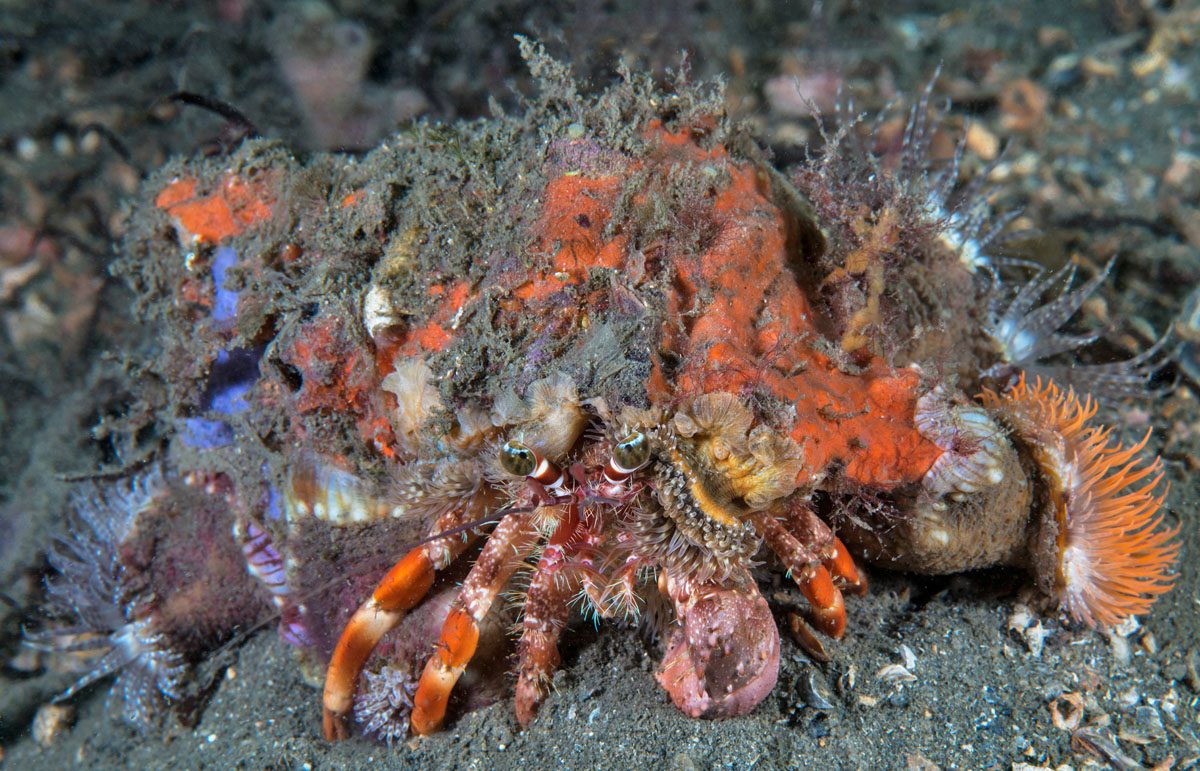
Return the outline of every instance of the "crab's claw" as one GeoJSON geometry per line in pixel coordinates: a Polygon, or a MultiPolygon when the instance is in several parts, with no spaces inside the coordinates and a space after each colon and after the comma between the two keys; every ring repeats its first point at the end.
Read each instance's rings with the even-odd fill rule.
{"type": "Polygon", "coordinates": [[[771,612],[755,583],[747,573],[731,585],[693,584],[668,578],[666,582],[679,621],[656,677],[678,708],[691,717],[717,718],[743,715],[752,711],[773,688],[778,676],[780,645],[778,630],[771,612]]]}

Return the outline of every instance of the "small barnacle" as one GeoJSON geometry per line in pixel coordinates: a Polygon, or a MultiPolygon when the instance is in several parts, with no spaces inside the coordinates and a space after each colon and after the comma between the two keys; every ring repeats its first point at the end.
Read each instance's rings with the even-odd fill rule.
{"type": "Polygon", "coordinates": [[[155,629],[145,593],[129,583],[118,551],[136,528],[139,515],[148,509],[165,486],[160,469],[156,468],[115,484],[86,483],[72,498],[74,515],[69,539],[58,542],[51,550],[48,559],[58,574],[47,581],[50,613],[68,620],[66,624],[27,634],[26,644],[47,652],[73,654],[87,670],[72,686],[54,700],[59,703],[110,674],[118,675],[109,699],[120,703],[125,721],[143,731],[155,725],[171,704],[179,699],[188,668],[184,659],[155,629]]]}
{"type": "Polygon", "coordinates": [[[689,438],[698,434],[726,442],[742,442],[753,421],[753,416],[750,411],[736,396],[726,393],[713,393],[700,396],[693,400],[686,410],[675,415],[674,422],[677,432],[689,438]]]}
{"type": "Polygon", "coordinates": [[[529,425],[525,429],[535,440],[541,450],[549,457],[561,457],[575,444],[587,421],[576,387],[570,378],[560,372],[553,376],[533,382],[528,389],[529,425]]]}
{"type": "Polygon", "coordinates": [[[789,495],[796,490],[798,476],[803,468],[803,451],[795,441],[764,426],[758,426],[749,434],[749,452],[753,459],[753,471],[733,480],[749,506],[753,509],[763,509],[773,502],[789,495]]]}
{"type": "Polygon", "coordinates": [[[957,496],[978,492],[996,486],[1004,480],[1007,456],[1011,453],[1004,432],[981,407],[973,405],[958,405],[950,403],[944,388],[940,387],[918,398],[913,421],[922,435],[939,446],[944,452],[933,464],[922,480],[923,486],[932,494],[957,496]]]}
{"type": "Polygon", "coordinates": [[[1163,337],[1147,350],[1127,360],[1097,365],[1058,365],[1045,363],[1051,357],[1075,351],[1098,340],[1099,334],[1074,335],[1061,333],[1061,328],[1082,306],[1108,276],[1113,264],[1112,260],[1098,274],[1078,287],[1071,290],[1076,266],[1070,265],[1048,275],[1042,269],[1007,297],[1005,292],[997,291],[993,298],[984,331],[993,341],[1000,361],[984,372],[984,376],[1000,380],[1009,379],[1018,372],[1042,376],[1095,395],[1115,398],[1145,394],[1151,374],[1159,368],[1167,337],[1163,337]],[[1051,288],[1061,283],[1063,290],[1043,304],[1037,305],[1051,288]]]}

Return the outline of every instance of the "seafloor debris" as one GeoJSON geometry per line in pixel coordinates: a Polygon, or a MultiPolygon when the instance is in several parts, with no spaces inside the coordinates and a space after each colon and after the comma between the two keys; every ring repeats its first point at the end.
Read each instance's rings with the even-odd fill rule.
{"type": "MultiPolygon", "coordinates": [[[[993,252],[1005,219],[993,215],[977,184],[960,185],[958,162],[931,171],[928,94],[911,109],[893,146],[880,149],[862,120],[828,128],[824,149],[787,175],[773,169],[742,127],[725,117],[720,89],[679,84],[666,94],[634,74],[594,98],[582,96],[564,67],[524,45],[541,90],[517,117],[409,129],[361,159],[319,154],[302,164],[276,143],[250,140],[230,158],[174,162],[147,182],[147,204],[134,211],[121,267],[147,316],[164,330],[147,394],[168,434],[165,467],[219,490],[237,519],[245,567],[267,587],[282,615],[281,633],[325,687],[325,734],[345,737],[353,724],[385,741],[435,730],[445,721],[451,689],[464,676],[491,688],[479,661],[503,649],[500,593],[513,581],[522,586],[515,709],[523,724],[534,717],[560,659],[557,643],[575,602],[595,618],[631,618],[661,595],[674,611],[657,680],[679,708],[694,717],[746,714],[772,690],[779,672],[780,636],[754,573],[764,563],[789,575],[808,604],[791,622],[798,638],[841,637],[848,622],[843,594],[867,588],[851,556],[916,572],[943,573],[997,564],[1028,569],[1049,604],[1092,626],[1145,612],[1169,586],[1177,545],[1163,522],[1156,464],[1094,422],[1092,403],[1024,373],[1090,340],[1062,330],[1099,279],[1055,296],[993,252]]],[[[1126,386],[1145,383],[1150,355],[1116,365],[1126,386]]],[[[914,678],[908,650],[879,677],[897,683],[914,678]]]]}

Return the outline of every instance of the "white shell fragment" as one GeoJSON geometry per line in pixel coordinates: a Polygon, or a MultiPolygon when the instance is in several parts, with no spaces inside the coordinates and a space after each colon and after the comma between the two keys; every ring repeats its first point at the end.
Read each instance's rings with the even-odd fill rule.
{"type": "Polygon", "coordinates": [[[372,285],[363,297],[362,318],[363,325],[372,339],[378,341],[385,331],[400,324],[400,320],[393,308],[389,294],[382,286],[372,285]]]}

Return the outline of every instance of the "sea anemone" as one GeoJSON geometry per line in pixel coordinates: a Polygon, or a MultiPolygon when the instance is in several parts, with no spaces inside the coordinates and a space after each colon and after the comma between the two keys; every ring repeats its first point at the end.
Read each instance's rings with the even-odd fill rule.
{"type": "Polygon", "coordinates": [[[376,672],[365,672],[363,676],[364,681],[354,704],[355,720],[364,734],[391,746],[405,741],[408,737],[409,725],[417,679],[409,667],[385,664],[376,672]]]}
{"type": "Polygon", "coordinates": [[[1129,616],[1147,613],[1156,598],[1170,589],[1175,577],[1169,573],[1178,556],[1177,528],[1162,528],[1165,491],[1155,493],[1162,476],[1160,460],[1145,464],[1135,457],[1145,446],[1150,434],[1128,448],[1112,441],[1112,429],[1088,426],[1098,406],[1090,396],[1081,401],[1072,389],[1063,390],[1051,382],[1036,380],[1030,387],[1023,373],[1014,387],[1006,393],[983,392],[983,402],[1011,427],[1017,440],[1024,444],[1039,470],[1041,515],[1031,554],[1040,584],[1074,619],[1090,626],[1113,626],[1129,616]]]}
{"type": "Polygon", "coordinates": [[[1111,261],[1098,274],[1078,287],[1071,290],[1076,267],[1070,264],[1048,275],[1043,268],[1012,292],[996,289],[983,330],[994,342],[1000,361],[985,372],[983,376],[999,379],[1010,378],[1018,372],[1039,375],[1100,397],[1118,398],[1145,394],[1152,373],[1161,366],[1161,357],[1167,338],[1163,337],[1148,349],[1130,359],[1098,365],[1052,364],[1045,361],[1055,356],[1073,352],[1098,340],[1099,334],[1072,335],[1061,332],[1062,327],[1107,278],[1113,265],[1111,261]],[[1044,303],[1038,304],[1056,284],[1064,287],[1044,303]]]}
{"type": "Polygon", "coordinates": [[[160,469],[155,466],[132,477],[110,484],[91,482],[82,485],[72,498],[73,515],[69,539],[60,540],[49,552],[49,561],[58,574],[47,581],[50,613],[68,620],[66,624],[27,634],[26,643],[40,650],[70,655],[86,673],[55,700],[62,701],[107,675],[118,674],[109,699],[120,704],[122,717],[132,726],[144,731],[156,724],[169,706],[181,697],[181,687],[188,670],[183,656],[168,645],[151,623],[145,589],[130,582],[118,551],[134,530],[137,519],[163,491],[165,483],[160,469]]]}

